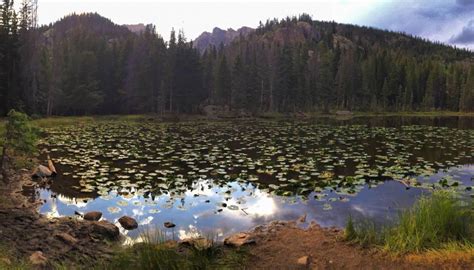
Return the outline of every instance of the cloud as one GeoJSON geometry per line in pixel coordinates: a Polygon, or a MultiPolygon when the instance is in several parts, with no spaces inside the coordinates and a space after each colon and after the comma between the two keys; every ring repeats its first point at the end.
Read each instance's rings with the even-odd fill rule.
{"type": "Polygon", "coordinates": [[[468,24],[464,27],[463,28],[461,32],[457,34],[452,36],[449,41],[452,43],[459,44],[468,45],[466,44],[473,45],[474,45],[474,20],[470,20],[468,24]]]}
{"type": "Polygon", "coordinates": [[[366,24],[380,28],[404,32],[432,40],[462,47],[474,49],[474,40],[472,40],[474,28],[470,23],[474,17],[474,0],[411,0],[400,1],[390,0],[382,2],[367,13],[365,17],[361,19],[359,23],[366,24]]]}
{"type": "Polygon", "coordinates": [[[470,0],[456,0],[456,2],[458,5],[467,6],[474,6],[474,1],[470,0]]]}

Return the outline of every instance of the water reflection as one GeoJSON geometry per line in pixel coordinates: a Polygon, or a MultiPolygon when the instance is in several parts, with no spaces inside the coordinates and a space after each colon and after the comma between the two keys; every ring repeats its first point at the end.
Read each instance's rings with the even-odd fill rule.
{"type": "MultiPolygon", "coordinates": [[[[395,181],[388,181],[375,186],[364,186],[358,194],[353,196],[345,196],[344,200],[340,199],[341,195],[328,191],[322,200],[319,193],[313,193],[305,198],[296,196],[291,197],[277,196],[264,189],[260,189],[252,183],[238,182],[231,182],[224,188],[210,180],[201,179],[193,184],[184,194],[173,196],[169,194],[151,198],[147,198],[137,191],[133,196],[122,196],[115,192],[90,200],[68,198],[62,195],[52,196],[53,192],[46,189],[40,190],[40,197],[47,200],[40,211],[50,217],[73,216],[75,211],[83,212],[99,210],[103,212],[103,218],[117,224],[120,217],[126,215],[135,218],[140,225],[139,230],[128,231],[121,229],[121,233],[133,239],[138,237],[141,232],[158,229],[163,230],[169,238],[185,238],[198,235],[209,235],[216,236],[221,238],[226,235],[248,229],[273,220],[294,220],[306,213],[308,221],[314,220],[323,226],[344,226],[348,216],[369,218],[382,223],[392,219],[397,215],[398,211],[411,205],[419,195],[431,191],[426,188],[411,188],[407,190],[405,186],[395,181]],[[162,224],[167,221],[171,221],[177,225],[175,229],[167,229],[162,224]],[[117,207],[118,211],[107,211],[112,206],[117,207]]],[[[474,165],[468,165],[441,171],[430,177],[420,177],[419,180],[428,183],[437,183],[442,177],[451,176],[462,182],[460,192],[463,186],[470,186],[474,172],[474,165]]]]}
{"type": "Polygon", "coordinates": [[[358,117],[349,119],[322,118],[314,121],[272,121],[175,123],[171,124],[115,122],[98,123],[72,128],[55,128],[48,130],[48,139],[42,145],[55,161],[60,175],[46,188],[38,190],[39,196],[47,202],[39,210],[51,217],[74,216],[74,212],[102,211],[104,219],[118,224],[118,218],[125,215],[135,218],[140,225],[138,230],[120,231],[130,239],[138,239],[139,233],[148,230],[162,229],[168,238],[183,238],[199,234],[222,237],[228,234],[248,229],[273,220],[295,220],[306,213],[308,221],[315,220],[323,226],[343,226],[348,216],[372,218],[381,223],[396,217],[398,210],[410,206],[418,196],[435,188],[452,186],[468,196],[473,195],[465,188],[472,185],[474,154],[474,118],[453,117],[443,118],[423,117],[419,118],[391,117],[358,117]],[[408,189],[398,181],[418,182],[420,186],[408,189]],[[169,221],[178,225],[173,229],[166,229],[162,224],[169,221]]]}

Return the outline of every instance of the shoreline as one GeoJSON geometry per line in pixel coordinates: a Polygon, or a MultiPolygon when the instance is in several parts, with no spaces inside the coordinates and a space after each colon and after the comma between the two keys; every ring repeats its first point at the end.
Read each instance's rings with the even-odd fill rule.
{"type": "Polygon", "coordinates": [[[39,213],[39,208],[42,203],[38,198],[32,198],[24,193],[34,192],[37,184],[31,178],[31,173],[26,169],[22,169],[17,172],[12,169],[8,169],[7,174],[9,178],[9,183],[1,187],[0,195],[3,200],[0,207],[0,236],[2,248],[8,248],[13,258],[28,264],[33,269],[53,269],[64,261],[80,263],[81,266],[92,267],[96,262],[110,259],[114,252],[114,246],[120,239],[118,228],[112,223],[105,221],[92,221],[80,220],[70,217],[49,218],[39,213]]]}
{"type": "MultiPolygon", "coordinates": [[[[295,221],[273,221],[227,237],[222,244],[227,248],[236,249],[244,248],[248,253],[245,269],[289,269],[359,269],[363,268],[376,269],[431,269],[435,268],[468,269],[474,265],[474,252],[460,252],[454,255],[438,256],[428,252],[419,254],[395,255],[376,247],[364,247],[345,241],[343,230],[335,227],[323,228],[314,221],[307,221],[302,217],[295,221]]],[[[38,213],[38,206],[42,203],[37,200],[30,200],[24,192],[24,188],[33,188],[36,184],[31,178],[28,170],[23,169],[12,177],[10,189],[2,188],[0,196],[10,196],[12,205],[0,206],[0,228],[8,228],[8,236],[5,235],[5,229],[0,230],[3,244],[16,247],[15,258],[25,260],[38,249],[47,261],[32,265],[32,269],[53,269],[58,262],[84,267],[94,267],[98,264],[113,260],[117,253],[118,248],[123,251],[127,248],[122,246],[117,239],[111,240],[93,230],[98,222],[80,220],[70,217],[48,218],[38,213]]],[[[192,243],[198,239],[189,239],[184,241],[174,241],[173,245],[177,248],[183,243],[192,243]]],[[[10,175],[15,171],[9,170],[10,175]]]]}

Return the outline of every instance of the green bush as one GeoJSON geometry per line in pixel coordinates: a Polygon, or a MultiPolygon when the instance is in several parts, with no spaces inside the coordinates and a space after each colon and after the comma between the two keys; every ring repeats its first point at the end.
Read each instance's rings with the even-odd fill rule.
{"type": "Polygon", "coordinates": [[[31,123],[29,118],[26,114],[12,110],[11,110],[8,115],[7,121],[3,133],[0,129],[2,145],[2,154],[0,164],[0,169],[4,168],[3,162],[6,156],[10,157],[15,167],[25,167],[29,166],[29,161],[32,155],[36,154],[38,137],[39,130],[31,123]]]}
{"type": "Polygon", "coordinates": [[[26,114],[12,110],[8,113],[8,117],[6,127],[5,141],[4,144],[7,149],[15,154],[31,154],[36,152],[36,146],[38,138],[38,129],[32,125],[29,118],[26,114]]]}

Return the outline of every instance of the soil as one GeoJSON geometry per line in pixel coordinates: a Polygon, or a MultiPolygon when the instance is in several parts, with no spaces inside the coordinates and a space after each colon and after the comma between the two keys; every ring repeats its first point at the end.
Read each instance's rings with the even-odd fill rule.
{"type": "Polygon", "coordinates": [[[365,248],[343,241],[343,232],[336,228],[323,228],[312,222],[306,229],[302,229],[296,222],[274,222],[266,226],[257,227],[251,234],[256,238],[256,244],[248,247],[251,257],[248,268],[255,269],[398,269],[474,269],[474,253],[465,253],[460,256],[444,257],[439,254],[435,257],[428,255],[420,254],[415,257],[411,256],[394,256],[375,248],[365,248]],[[297,260],[305,256],[309,256],[309,265],[300,265],[297,260]]]}

